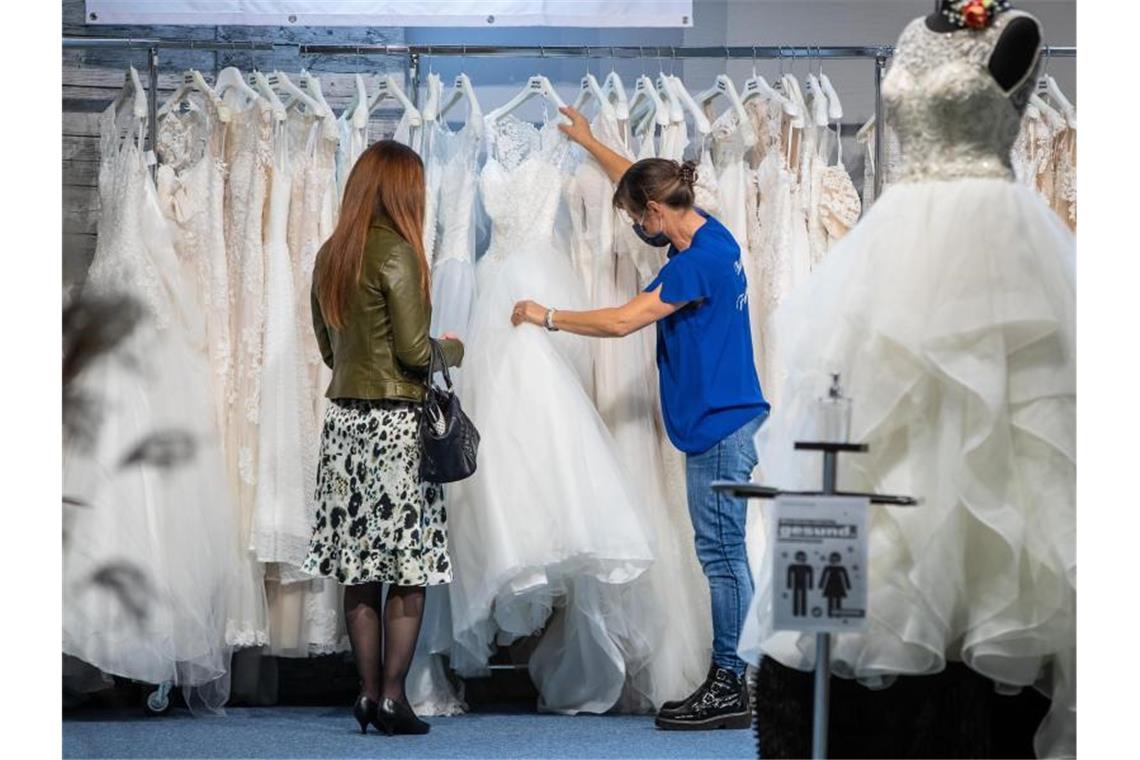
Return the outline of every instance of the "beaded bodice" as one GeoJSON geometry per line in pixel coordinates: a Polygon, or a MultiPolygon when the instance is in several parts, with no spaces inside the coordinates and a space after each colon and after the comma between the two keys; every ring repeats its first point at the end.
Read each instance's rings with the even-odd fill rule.
{"type": "Polygon", "coordinates": [[[1032,16],[1015,10],[999,15],[990,27],[979,30],[960,30],[948,33],[929,30],[923,17],[911,22],[900,37],[893,64],[882,86],[888,122],[897,132],[901,152],[900,181],[942,180],[966,177],[1013,178],[1010,154],[1019,132],[1022,114],[1035,83],[1040,53],[1023,79],[1007,92],[993,78],[987,64],[1004,30],[1013,19],[1032,16]]]}

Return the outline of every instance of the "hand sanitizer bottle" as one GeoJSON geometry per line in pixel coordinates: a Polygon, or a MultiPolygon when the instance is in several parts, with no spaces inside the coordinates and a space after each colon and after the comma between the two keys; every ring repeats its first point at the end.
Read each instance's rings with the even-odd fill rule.
{"type": "Polygon", "coordinates": [[[852,408],[852,400],[843,396],[840,383],[840,374],[832,373],[832,383],[827,395],[819,400],[819,441],[827,443],[848,443],[849,439],[852,408]]]}

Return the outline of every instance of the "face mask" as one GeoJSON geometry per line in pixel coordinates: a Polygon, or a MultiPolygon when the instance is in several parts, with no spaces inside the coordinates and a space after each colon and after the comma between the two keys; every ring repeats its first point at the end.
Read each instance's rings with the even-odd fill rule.
{"type": "Polygon", "coordinates": [[[659,233],[656,235],[650,236],[639,223],[634,223],[633,228],[634,232],[642,241],[651,246],[656,247],[666,247],[670,245],[671,241],[664,232],[659,233]]]}

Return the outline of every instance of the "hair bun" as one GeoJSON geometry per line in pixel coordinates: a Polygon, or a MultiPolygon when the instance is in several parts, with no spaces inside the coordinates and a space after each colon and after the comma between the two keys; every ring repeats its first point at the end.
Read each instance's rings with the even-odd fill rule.
{"type": "Polygon", "coordinates": [[[697,167],[695,163],[687,160],[680,164],[679,171],[679,177],[681,182],[691,187],[694,185],[698,177],[697,167]]]}

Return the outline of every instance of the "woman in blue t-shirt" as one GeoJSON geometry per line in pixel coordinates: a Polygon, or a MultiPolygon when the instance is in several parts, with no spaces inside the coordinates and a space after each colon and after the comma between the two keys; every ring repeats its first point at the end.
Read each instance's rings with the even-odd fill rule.
{"type": "Polygon", "coordinates": [[[590,337],[623,337],[657,322],[657,355],[663,416],[670,439],[686,455],[687,491],[697,554],[710,586],[713,624],[713,662],[706,682],[685,700],[664,703],[657,716],[658,727],[683,729],[749,727],[751,717],[742,661],[737,654],[737,642],[754,590],[745,545],[746,501],[712,492],[711,483],[717,480],[748,480],[757,462],[752,438],[771,408],[762,394],[755,367],[747,302],[747,286],[738,243],[718,220],[694,207],[694,165],[662,159],[647,159],[633,163],[595,140],[584,117],[571,107],[561,110],[572,122],[560,128],[594,156],[617,185],[613,203],[628,217],[638,235],[649,244],[669,248],[667,262],[645,291],[625,305],[586,311],[565,311],[530,301],[518,302],[511,317],[514,324],[529,323],[590,337]]]}

